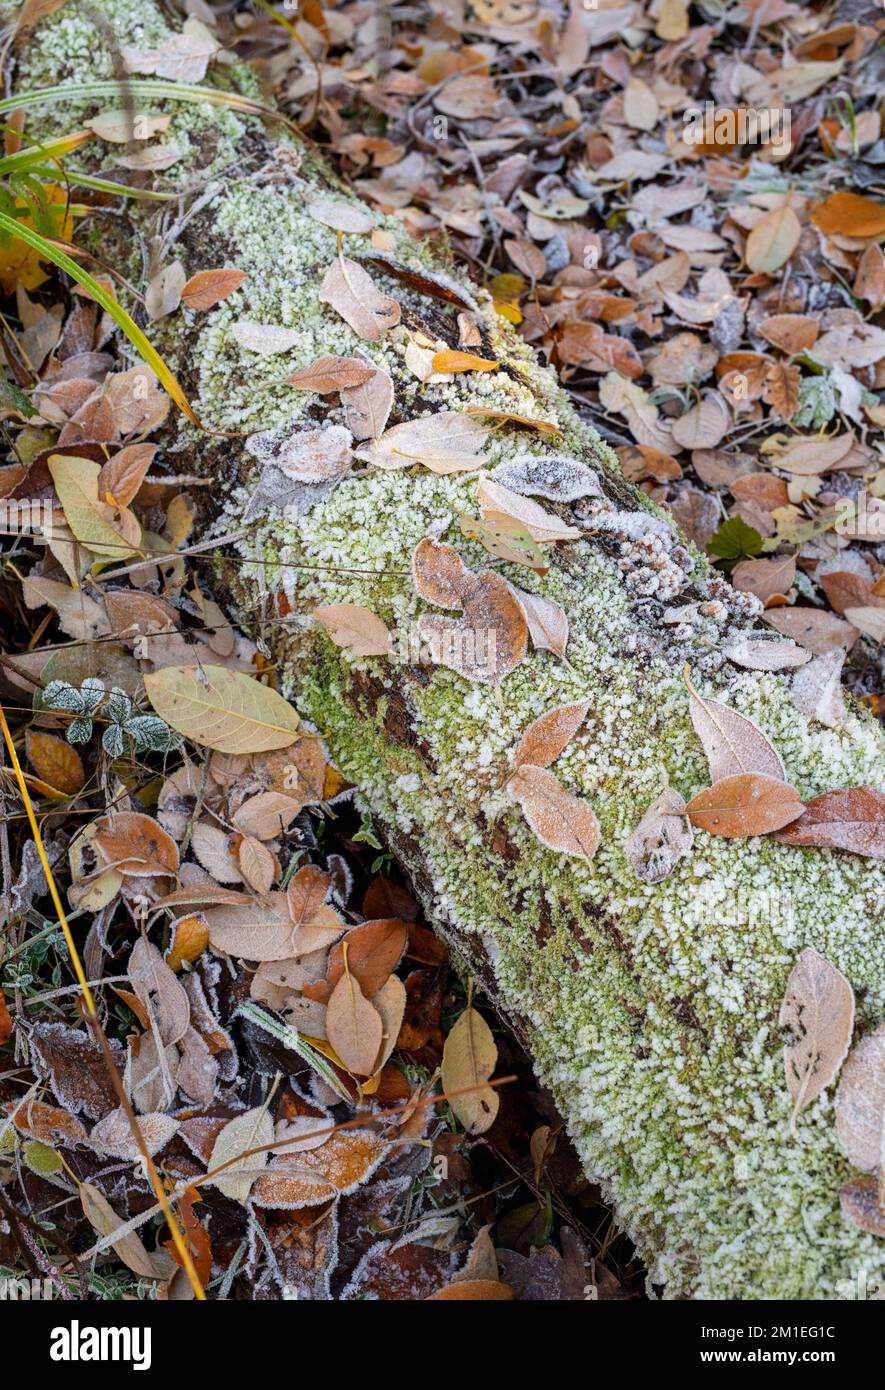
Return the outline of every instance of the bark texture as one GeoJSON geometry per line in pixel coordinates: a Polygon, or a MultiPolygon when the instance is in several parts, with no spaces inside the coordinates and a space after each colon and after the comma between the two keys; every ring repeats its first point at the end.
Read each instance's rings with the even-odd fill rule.
{"type": "MultiPolygon", "coordinates": [[[[554,451],[594,467],[606,496],[559,508],[590,530],[584,540],[558,548],[545,578],[503,565],[513,582],[558,600],[571,620],[570,666],[539,650],[503,681],[502,698],[446,669],[406,660],[355,660],[306,617],[319,603],[362,603],[380,615],[405,649],[423,611],[409,573],[411,550],[426,535],[450,541],[474,569],[490,558],[459,532],[458,512],[477,514],[475,473],[439,477],[417,466],[394,472],[359,469],[303,515],[270,515],[250,500],[262,464],[241,444],[176,427],[165,441],[171,466],[210,472],[217,525],[235,529],[252,508],[256,522],[237,563],[219,566],[219,583],[241,603],[249,625],[285,663],[288,695],[325,736],[338,766],[354,782],[438,926],[522,1033],[557,1100],[591,1179],[600,1183],[667,1297],[849,1297],[857,1277],[885,1274],[884,1244],[842,1221],[838,1190],[854,1173],[835,1140],[832,1086],[807,1109],[791,1139],[778,1010],[796,953],[813,945],[849,978],[859,997],[859,1027],[867,1030],[885,1014],[882,867],[847,853],[782,847],[769,839],[725,840],[697,832],[692,852],[657,886],[640,882],[625,859],[625,840],[667,782],[688,797],[710,781],[680,673],[687,659],[701,689],[754,719],[775,744],[800,795],[864,783],[885,786],[882,729],[855,708],[829,729],[796,712],[788,677],[740,670],[718,654],[725,637],[753,622],[745,604],[619,477],[613,457],[573,412],[553,377],[493,311],[486,295],[455,277],[479,307],[485,352],[503,362],[498,374],[421,387],[403,361],[408,333],[395,329],[377,343],[362,342],[317,294],[335,250],[335,233],[308,216],[306,204],[331,186],[315,156],[278,129],[227,109],[138,102],[174,113],[166,139],[184,146],[183,158],[157,179],[157,186],[184,190],[173,250],[189,273],[226,264],[249,273],[241,291],[209,313],[178,312],[151,331],[171,358],[205,423],[215,429],[291,432],[343,421],[337,405],[272,383],[324,353],[363,353],[392,373],[397,392],[391,424],[423,413],[478,404],[558,424],[560,441],[500,427],[489,445],[490,466],[530,453],[539,472],[554,451]],[[546,850],[503,789],[520,733],[548,707],[588,698],[588,717],[554,768],[562,783],[591,801],[603,829],[593,865],[546,850]],[[293,328],[298,335],[286,353],[263,357],[239,345],[233,326],[244,319],[293,328]],[[665,608],[699,603],[686,626],[663,625],[665,608]]],[[[113,75],[111,48],[78,0],[71,0],[20,45],[16,89],[113,75]]],[[[103,8],[120,44],[156,47],[174,23],[150,0],[109,0],[103,8]]],[[[403,304],[403,325],[456,344],[455,310],[374,270],[377,284],[403,304]]],[[[130,228],[157,214],[127,211],[125,222],[105,218],[96,232],[106,255],[139,280],[142,261],[130,228]]],[[[42,107],[30,130],[71,130],[110,101],[42,107]]],[[[253,78],[237,66],[215,65],[207,80],[257,95],[253,78]]],[[[432,261],[391,222],[396,258],[420,269],[432,261]]]]}

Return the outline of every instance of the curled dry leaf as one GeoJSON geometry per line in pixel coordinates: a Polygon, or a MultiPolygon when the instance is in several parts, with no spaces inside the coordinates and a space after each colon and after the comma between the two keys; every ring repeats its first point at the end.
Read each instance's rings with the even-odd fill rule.
{"type": "Polygon", "coordinates": [[[652,884],[663,881],[672,871],[678,861],[690,851],[693,843],[693,831],[686,812],[686,803],[680,794],[669,787],[650,806],[625,843],[625,855],[635,874],[641,881],[652,884]]]}
{"type": "Polygon", "coordinates": [[[787,1081],[794,1106],[791,1118],[791,1132],[795,1133],[795,1123],[798,1116],[836,1077],[850,1047],[854,1024],[855,1004],[853,988],[843,974],[815,949],[806,947],[799,956],[790,974],[779,1016],[779,1027],[790,1030],[791,1038],[784,1046],[784,1059],[787,1081]]]}
{"type": "Polygon", "coordinates": [[[349,649],[356,657],[379,656],[388,656],[391,650],[390,634],[383,621],[368,609],[360,605],[342,603],[324,606],[316,609],[313,615],[326,631],[337,646],[349,649]]]}
{"type": "MultiPolygon", "coordinates": [[[[104,1116],[93,1128],[90,1134],[90,1143],[98,1153],[132,1161],[141,1160],[141,1152],[133,1134],[126,1112],[121,1107],[104,1116]]],[[[152,1112],[138,1116],[138,1124],[145,1146],[152,1157],[165,1147],[178,1130],[179,1122],[168,1115],[152,1112]]]]}
{"type": "Polygon", "coordinates": [[[489,1027],[477,1010],[469,1006],[456,1021],[445,1040],[442,1062],[442,1085],[449,1098],[450,1107],[469,1134],[476,1135],[483,1133],[493,1125],[499,1109],[498,1091],[486,1085],[498,1061],[497,1047],[489,1027]],[[461,1096],[452,1093],[465,1090],[461,1096]]]}
{"type": "Polygon", "coordinates": [[[277,692],[242,673],[221,666],[205,665],[198,668],[167,668],[145,675],[144,684],[150,702],[156,712],[174,729],[199,745],[225,753],[252,753],[287,747],[294,742],[300,721],[294,710],[277,692]]]}
{"type": "Polygon", "coordinates": [[[485,359],[469,353],[457,350],[447,349],[434,353],[432,367],[433,372],[448,374],[470,372],[493,372],[498,370],[500,364],[492,359],[485,359]]]}
{"type": "Polygon", "coordinates": [[[559,603],[549,597],[530,593],[511,583],[512,591],[519,602],[528,626],[529,637],[534,648],[538,650],[548,650],[564,660],[569,638],[569,623],[566,613],[559,603]]]}
{"type": "Polygon", "coordinates": [[[780,756],[767,738],[753,721],[720,702],[703,697],[691,684],[686,672],[685,678],[689,691],[692,723],[704,747],[711,779],[717,781],[743,773],[760,773],[772,778],[785,779],[785,770],[780,756]]]}
{"type": "Polygon", "coordinates": [[[380,1013],[364,995],[357,980],[351,974],[343,973],[334,988],[328,1002],[326,1014],[326,1030],[328,1039],[345,1068],[354,1075],[366,1077],[372,1074],[382,1044],[383,1024],[380,1013]]]}
{"type": "Polygon", "coordinates": [[[796,821],[786,826],[776,837],[780,843],[796,846],[811,846],[843,849],[870,858],[885,858],[885,794],[869,785],[827,792],[809,801],[796,821]]]}
{"type": "Polygon", "coordinates": [[[565,789],[554,775],[544,768],[524,763],[507,782],[508,793],[519,803],[530,827],[543,844],[555,851],[591,862],[601,839],[600,827],[590,804],[565,789]]]}
{"type": "Polygon", "coordinates": [[[517,768],[524,764],[531,764],[545,769],[556,761],[583,722],[590,704],[589,699],[552,708],[533,721],[522,735],[515,754],[515,764],[517,768]]]}
{"type": "Polygon", "coordinates": [[[340,255],[327,270],[319,292],[320,302],[331,306],[348,324],[358,336],[367,341],[380,341],[385,332],[398,324],[401,316],[400,304],[380,292],[365,269],[359,263],[340,255]]]}
{"type": "Polygon", "coordinates": [[[579,539],[582,533],[579,529],[568,525],[536,503],[489,478],[483,478],[479,484],[477,494],[483,519],[489,521],[507,518],[520,523],[528,530],[534,540],[540,544],[579,539]]]}
{"type": "Polygon", "coordinates": [[[358,457],[374,466],[386,469],[396,469],[421,464],[437,474],[476,470],[487,461],[482,449],[488,437],[488,429],[472,416],[452,411],[443,411],[394,426],[368,445],[357,451],[358,457]]]}
{"type": "Polygon", "coordinates": [[[227,298],[238,289],[246,277],[246,272],[231,268],[221,268],[201,271],[188,278],[181,291],[181,300],[189,308],[195,310],[206,310],[227,298]]]}
{"type": "Polygon", "coordinates": [[[693,824],[709,833],[729,838],[740,838],[765,834],[778,830],[797,818],[805,808],[796,790],[780,778],[758,773],[743,773],[722,778],[687,802],[686,810],[693,824]]]}
{"type": "Polygon", "coordinates": [[[179,865],[179,852],[174,840],[154,819],[141,813],[127,812],[114,812],[100,819],[97,824],[95,842],[106,862],[128,877],[149,877],[155,875],[176,875],[179,865]]]}
{"type": "Polygon", "coordinates": [[[880,1024],[875,1030],[860,1041],[849,1056],[843,1068],[836,1096],[836,1130],[840,1145],[848,1158],[861,1172],[878,1174],[881,1204],[883,1178],[885,1174],[885,1024],[880,1024]]]}

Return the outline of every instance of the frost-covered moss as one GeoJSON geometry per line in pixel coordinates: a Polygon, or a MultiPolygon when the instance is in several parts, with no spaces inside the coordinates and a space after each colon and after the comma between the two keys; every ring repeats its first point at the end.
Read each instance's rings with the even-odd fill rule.
{"type": "MultiPolygon", "coordinates": [[[[885,965],[881,919],[885,877],[881,865],[836,852],[789,849],[766,839],[726,841],[697,832],[693,850],[663,883],[650,887],[633,876],[624,854],[626,837],[667,782],[688,796],[707,782],[706,761],[691,723],[681,671],[686,639],[660,623],[662,606],[631,583],[617,519],[597,517],[580,543],[560,549],[544,577],[502,566],[508,577],[561,603],[572,623],[567,665],[547,652],[533,652],[496,693],[415,661],[356,661],[339,651],[308,618],[318,603],[361,602],[382,616],[406,654],[421,610],[408,573],[412,548],[425,535],[451,540],[475,569],[489,558],[459,535],[457,513],[475,511],[475,476],[436,477],[415,467],[396,473],[354,472],[324,504],[296,523],[264,518],[243,548],[236,589],[251,622],[283,661],[288,691],[320,730],[420,887],[430,913],[526,1032],[541,1074],[556,1095],[589,1175],[601,1183],[668,1296],[745,1297],[843,1297],[851,1280],[885,1274],[884,1244],[842,1222],[838,1191],[852,1171],[835,1144],[831,1087],[803,1115],[792,1140],[777,1013],[790,966],[801,948],[813,944],[849,977],[858,994],[861,1029],[885,1014],[885,965]],[[555,767],[563,783],[592,801],[604,834],[592,866],[540,846],[504,789],[518,735],[543,709],[582,697],[590,700],[587,719],[555,767]]],[[[263,135],[267,155],[224,183],[202,228],[249,277],[237,294],[207,315],[181,313],[162,328],[193,380],[197,407],[212,427],[237,431],[342,419],[337,408],[274,382],[321,353],[365,351],[395,378],[398,417],[478,403],[559,424],[563,448],[605,472],[613,461],[530,352],[485,305],[485,331],[502,372],[421,388],[403,364],[405,332],[390,332],[382,344],[362,344],[316,294],[336,239],[304,211],[321,180],[314,161],[272,156],[274,137],[263,135]],[[297,328],[299,337],[288,353],[262,358],[238,346],[231,328],[242,317],[297,328]]],[[[707,635],[741,616],[720,593],[689,651],[700,687],[755,719],[781,752],[790,778],[804,796],[852,783],[885,786],[883,732],[868,718],[848,713],[839,729],[820,729],[797,714],[784,678],[702,665],[707,635]]],[[[60,38],[82,24],[75,0],[39,36],[37,66],[47,82],[88,67],[60,38]]],[[[255,482],[234,442],[209,442],[214,467],[239,459],[239,483],[217,497],[221,526],[238,526],[255,482]]],[[[543,440],[503,428],[490,442],[490,462],[548,449],[543,440]]],[[[685,602],[709,600],[707,568],[685,552],[672,551],[685,573],[685,602]]],[[[448,311],[378,274],[378,282],[404,305],[404,320],[448,311]]],[[[160,23],[151,4],[113,0],[128,42],[134,25],[160,23]]],[[[184,430],[175,446],[198,462],[202,441],[184,430]]],[[[189,272],[204,268],[196,236],[182,248],[189,272]]],[[[414,248],[398,232],[395,255],[414,259],[414,248]]]]}

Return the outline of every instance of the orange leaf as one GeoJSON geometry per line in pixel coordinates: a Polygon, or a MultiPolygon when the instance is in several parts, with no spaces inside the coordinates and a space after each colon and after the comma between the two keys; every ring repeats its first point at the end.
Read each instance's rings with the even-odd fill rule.
{"type": "Polygon", "coordinates": [[[42,731],[28,730],[26,737],[27,756],[39,777],[57,791],[72,796],[81,790],[85,781],[85,773],[82,761],[76,750],[65,740],[42,731]]]}
{"type": "Polygon", "coordinates": [[[686,810],[693,824],[709,833],[729,838],[741,838],[769,833],[780,829],[801,816],[805,808],[796,790],[781,779],[758,773],[743,773],[721,779],[699,793],[687,803],[686,810]]]}
{"type": "Polygon", "coordinates": [[[498,370],[499,365],[496,361],[479,357],[459,350],[446,349],[434,354],[432,368],[434,372],[451,373],[467,372],[471,371],[480,372],[490,372],[498,370]]]}
{"type": "Polygon", "coordinates": [[[209,943],[209,928],[205,918],[198,914],[191,914],[178,919],[173,923],[171,944],[165,960],[172,970],[177,972],[185,962],[190,963],[197,959],[209,943]]]}
{"type": "Polygon", "coordinates": [[[816,227],[825,233],[858,237],[875,237],[885,233],[885,208],[882,204],[850,192],[837,192],[824,201],[812,205],[811,220],[816,227]]]}

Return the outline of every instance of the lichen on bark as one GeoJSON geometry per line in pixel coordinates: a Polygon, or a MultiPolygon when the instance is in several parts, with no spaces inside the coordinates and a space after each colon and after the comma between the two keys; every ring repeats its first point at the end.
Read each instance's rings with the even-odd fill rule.
{"type": "MultiPolygon", "coordinates": [[[[835,1141],[832,1087],[807,1108],[792,1139],[777,1010],[791,966],[801,948],[813,945],[847,976],[858,994],[860,1026],[867,1030],[885,1014],[882,867],[845,853],[787,848],[764,838],[729,842],[697,831],[692,851],[661,884],[640,883],[627,863],[624,841],[667,783],[688,797],[708,782],[706,760],[692,725],[680,668],[689,660],[699,687],[753,718],[774,743],[802,796],[864,782],[885,788],[882,729],[857,709],[831,730],[798,715],[785,677],[739,670],[716,655],[725,633],[747,627],[753,613],[626,486],[608,452],[480,291],[484,349],[503,364],[498,374],[421,387],[404,365],[406,328],[365,344],[317,297],[336,234],[307,215],[306,205],[324,185],[322,171],[294,140],[239,113],[178,109],[170,132],[192,132],[189,159],[161,177],[168,188],[208,174],[218,188],[173,249],[190,275],[220,255],[249,275],[241,290],[208,315],[180,311],[156,333],[192,390],[201,419],[213,429],[250,430],[343,423],[339,408],[273,383],[322,354],[362,351],[391,372],[396,389],[395,419],[475,404],[553,422],[563,431],[556,444],[506,427],[495,430],[489,462],[558,450],[593,466],[605,480],[607,501],[577,506],[585,538],[557,549],[547,576],[500,566],[514,582],[560,601],[572,624],[567,663],[536,651],[495,691],[415,661],[355,660],[336,648],[308,616],[319,603],[361,602],[381,616],[406,650],[421,610],[409,573],[410,552],[425,535],[452,542],[475,569],[489,557],[458,531],[458,512],[476,513],[476,476],[436,477],[425,470],[354,471],[327,501],[299,519],[260,516],[236,563],[219,562],[218,579],[281,661],[286,691],[321,732],[421,892],[430,915],[528,1039],[540,1074],[554,1092],[590,1178],[600,1183],[649,1265],[651,1283],[673,1297],[836,1297],[885,1271],[883,1244],[842,1221],[837,1193],[852,1171],[835,1141]],[[504,787],[520,733],[545,708],[583,698],[590,702],[586,721],[555,766],[562,783],[593,802],[603,840],[592,865],[557,855],[537,842],[504,787]],[[239,346],[231,330],[243,317],[293,328],[299,335],[289,353],[262,358],[239,346]],[[688,628],[662,624],[664,608],[674,602],[699,605],[688,628]],[[232,167],[222,158],[240,143],[249,156],[232,167]]],[[[71,0],[30,39],[15,85],[82,79],[109,69],[101,35],[84,50],[89,8],[71,0]]],[[[220,479],[212,492],[218,528],[238,528],[255,487],[256,461],[234,442],[207,439],[185,425],[165,445],[220,479]]],[[[116,0],[105,8],[121,42],[156,42],[168,29],[158,9],[143,0],[116,0]]],[[[456,331],[450,310],[378,272],[378,285],[402,302],[404,325],[456,331]]],[[[429,263],[389,219],[398,259],[429,263]]]]}

